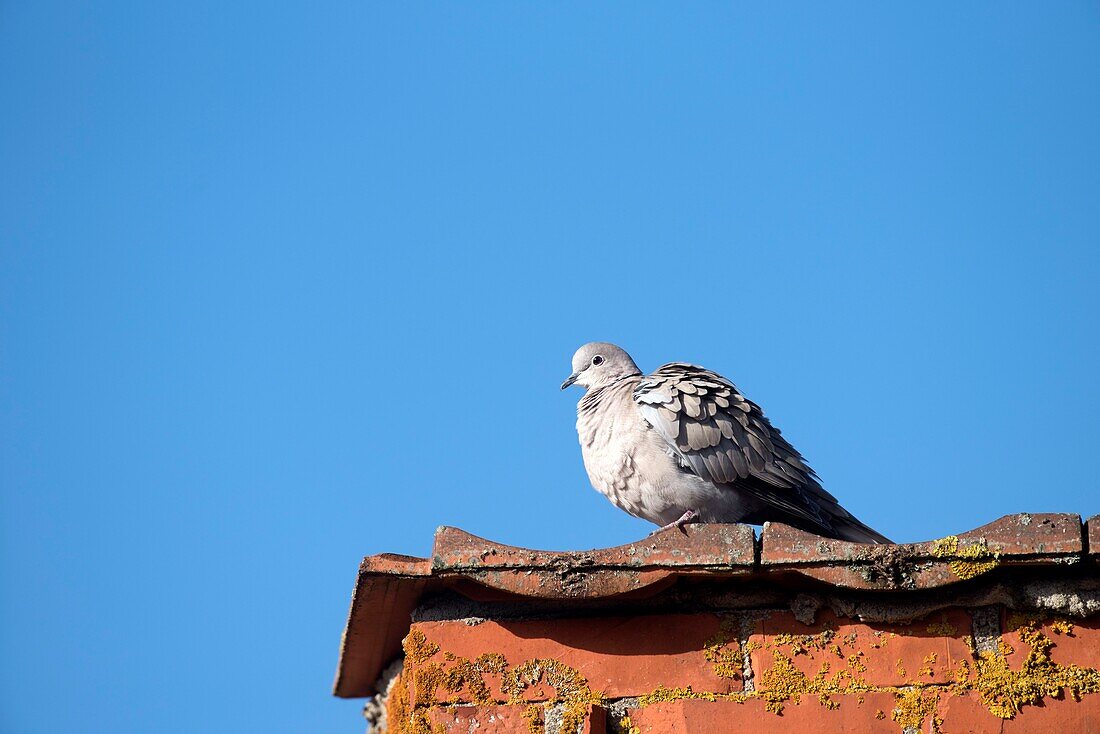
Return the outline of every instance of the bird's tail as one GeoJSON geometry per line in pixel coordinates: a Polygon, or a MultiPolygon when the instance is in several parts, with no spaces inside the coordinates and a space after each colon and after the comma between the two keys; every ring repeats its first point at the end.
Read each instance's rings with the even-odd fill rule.
{"type": "Polygon", "coordinates": [[[847,517],[837,517],[834,521],[834,527],[836,534],[840,539],[858,543],[879,544],[892,544],[891,540],[868,526],[849,514],[847,517]]]}

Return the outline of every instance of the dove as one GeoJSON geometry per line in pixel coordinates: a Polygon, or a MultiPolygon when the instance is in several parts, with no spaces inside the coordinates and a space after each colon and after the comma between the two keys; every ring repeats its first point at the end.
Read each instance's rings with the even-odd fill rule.
{"type": "Polygon", "coordinates": [[[572,372],[560,387],[580,386],[586,389],[577,406],[577,428],[585,469],[594,488],[627,513],[661,526],[660,530],[695,522],[761,524],[774,520],[821,536],[863,543],[890,543],[887,538],[858,520],[822,487],[816,474],[755,403],[744,396],[732,382],[714,372],[692,364],[672,362],[645,376],[625,350],[607,342],[585,343],[572,357],[572,372]]]}

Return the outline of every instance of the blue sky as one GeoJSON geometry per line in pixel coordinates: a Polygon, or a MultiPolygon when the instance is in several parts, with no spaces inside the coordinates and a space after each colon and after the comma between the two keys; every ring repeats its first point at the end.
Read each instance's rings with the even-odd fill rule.
{"type": "Polygon", "coordinates": [[[447,523],[509,544],[554,549],[614,546],[650,532],[589,488],[575,439],[573,395],[557,391],[575,347],[594,338],[621,343],[646,370],[670,360],[693,360],[725,374],[761,405],[851,511],[900,542],[942,537],[1017,511],[1100,512],[1094,464],[1100,436],[1100,82],[1100,11],[1095,3],[833,4],[376,3],[288,4],[37,2],[0,5],[0,731],[11,732],[360,732],[359,704],[329,697],[338,643],[359,558],[382,551],[427,554],[435,527],[447,523]]]}

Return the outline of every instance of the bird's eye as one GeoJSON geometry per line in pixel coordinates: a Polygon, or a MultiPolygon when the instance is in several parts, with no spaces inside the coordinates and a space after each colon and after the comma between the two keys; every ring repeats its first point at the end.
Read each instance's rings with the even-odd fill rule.
{"type": "Polygon", "coordinates": [[[597,355],[592,358],[592,364],[596,366],[600,365],[604,362],[604,358],[600,355],[597,355]]]}

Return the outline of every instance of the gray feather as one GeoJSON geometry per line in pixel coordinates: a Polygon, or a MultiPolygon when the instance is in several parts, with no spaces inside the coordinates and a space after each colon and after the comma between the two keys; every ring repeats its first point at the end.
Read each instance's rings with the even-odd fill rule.
{"type": "Polygon", "coordinates": [[[821,485],[813,471],[762,412],[727,379],[701,367],[684,363],[667,364],[645,377],[627,353],[608,343],[593,343],[582,346],[573,357],[573,373],[563,386],[574,384],[587,388],[578,405],[577,428],[587,472],[594,486],[625,511],[662,525],[673,521],[690,509],[706,522],[784,522],[821,535],[863,542],[889,542],[852,516],[821,485]]]}
{"type": "Polygon", "coordinates": [[[663,366],[644,379],[635,390],[634,399],[647,423],[664,439],[682,463],[701,478],[734,491],[746,492],[777,511],[777,519],[835,537],[882,538],[853,517],[818,483],[816,476],[799,454],[770,422],[757,405],[743,396],[731,382],[703,368],[683,363],[672,363],[663,366]],[[665,400],[670,393],[679,393],[679,400],[665,400]],[[661,403],[659,411],[649,407],[654,403],[661,403]]]}

